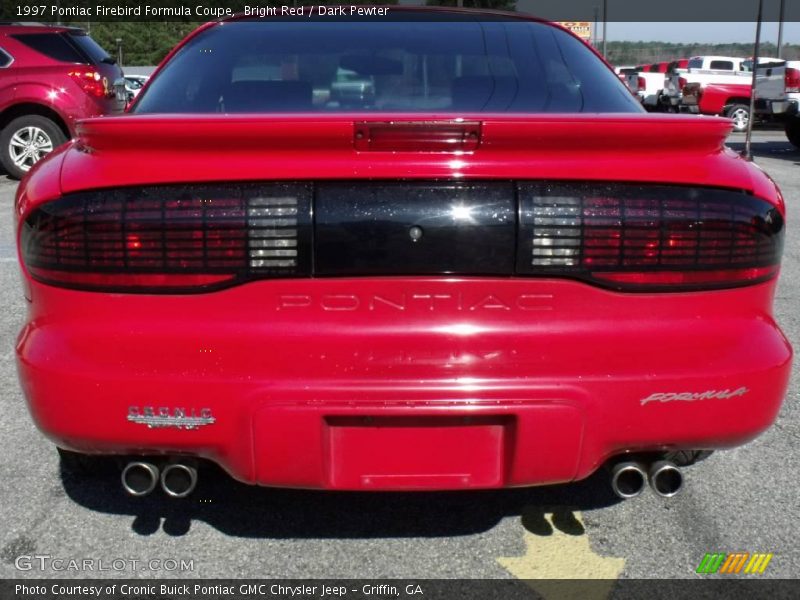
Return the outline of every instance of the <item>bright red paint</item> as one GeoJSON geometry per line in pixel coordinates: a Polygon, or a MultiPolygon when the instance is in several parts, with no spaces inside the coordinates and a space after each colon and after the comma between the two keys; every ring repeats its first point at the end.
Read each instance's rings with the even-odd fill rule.
{"type": "Polygon", "coordinates": [[[749,100],[751,92],[751,86],[747,84],[710,84],[705,86],[700,87],[697,92],[697,104],[700,113],[710,115],[721,115],[729,105],[736,103],[745,104],[749,105],[749,100]]]}
{"type": "MultiPolygon", "coordinates": [[[[616,293],[573,281],[541,278],[371,277],[256,281],[217,292],[184,296],[105,294],[62,289],[39,283],[24,272],[30,311],[17,345],[20,379],[36,425],[60,446],[90,453],[187,454],[213,459],[239,480],[267,485],[345,489],[460,489],[559,483],[587,477],[611,456],[630,451],[729,447],[751,440],[774,421],[787,387],[793,351],[772,317],[776,280],[736,289],[687,293],[616,293]],[[150,429],[126,421],[129,406],[210,408],[218,422],[194,431],[150,429]],[[643,403],[652,394],[744,389],[749,392],[726,399],[643,403]]],[[[150,183],[316,179],[532,179],[658,182],[743,189],[785,211],[778,188],[762,171],[723,148],[729,121],[673,115],[458,115],[481,128],[480,145],[467,153],[357,151],[353,135],[364,114],[342,115],[209,116],[189,117],[130,116],[81,123],[78,142],[46,159],[19,189],[16,207],[18,223],[43,203],[73,191],[150,183]]],[[[368,116],[378,122],[451,120],[453,115],[376,115],[368,116]]]]}
{"type": "MultiPolygon", "coordinates": [[[[408,178],[532,178],[670,182],[758,190],[764,199],[774,198],[774,186],[761,172],[721,147],[730,129],[729,121],[685,115],[620,114],[616,115],[562,114],[530,115],[463,113],[466,122],[481,122],[481,142],[475,153],[458,154],[434,152],[355,151],[355,123],[364,122],[364,114],[308,115],[209,115],[187,116],[127,115],[111,119],[90,120],[81,124],[79,145],[62,156],[61,190],[53,194],[103,187],[188,181],[275,179],[408,178]],[[157,147],[150,142],[157,131],[161,137],[157,147]],[[670,170],[660,161],[669,152],[670,170]],[[224,179],[219,171],[224,163],[224,179]]],[[[369,118],[377,122],[436,121],[453,118],[446,114],[371,113],[369,118]]],[[[34,206],[43,199],[29,198],[34,206]]]]}

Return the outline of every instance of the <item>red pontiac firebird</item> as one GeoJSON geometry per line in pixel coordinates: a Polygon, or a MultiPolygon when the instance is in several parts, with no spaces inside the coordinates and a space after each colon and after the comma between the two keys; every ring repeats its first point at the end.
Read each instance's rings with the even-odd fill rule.
{"type": "Polygon", "coordinates": [[[38,164],[19,188],[16,204],[19,249],[29,313],[17,345],[20,380],[35,423],[60,449],[64,468],[90,467],[115,456],[127,492],[143,496],[157,487],[178,498],[193,491],[202,460],[214,461],[239,481],[270,486],[355,490],[435,490],[527,486],[580,480],[607,464],[613,489],[622,497],[636,496],[648,483],[661,496],[675,495],[682,483],[681,467],[705,451],[745,444],[773,423],[786,391],[793,351],[771,315],[785,228],[782,195],[768,175],[723,146],[732,124],[723,118],[646,114],[609,67],[586,44],[556,25],[517,15],[449,10],[390,10],[388,17],[369,19],[231,19],[202,26],[172,51],[125,117],[83,120],[76,140],[38,164]]]}

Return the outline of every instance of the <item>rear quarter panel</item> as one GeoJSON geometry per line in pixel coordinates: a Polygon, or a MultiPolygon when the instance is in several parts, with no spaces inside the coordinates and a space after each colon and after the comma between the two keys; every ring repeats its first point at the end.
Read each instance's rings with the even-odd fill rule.
{"type": "Polygon", "coordinates": [[[704,114],[715,115],[722,114],[726,106],[737,100],[747,101],[750,95],[751,86],[744,84],[715,84],[705,86],[701,95],[699,103],[700,111],[704,114]]]}

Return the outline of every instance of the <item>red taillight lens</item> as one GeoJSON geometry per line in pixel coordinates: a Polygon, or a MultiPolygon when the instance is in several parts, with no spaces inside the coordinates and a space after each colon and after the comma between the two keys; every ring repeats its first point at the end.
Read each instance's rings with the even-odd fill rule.
{"type": "Polygon", "coordinates": [[[63,286],[90,289],[146,291],[192,291],[212,288],[262,276],[281,277],[302,275],[310,273],[310,186],[274,184],[218,187],[146,188],[80,194],[46,204],[29,216],[20,232],[23,263],[36,280],[63,286]]]}
{"type": "Polygon", "coordinates": [[[727,287],[763,281],[777,273],[783,242],[783,218],[776,208],[766,202],[740,192],[660,186],[614,185],[603,186],[571,184],[543,185],[533,184],[520,187],[520,244],[517,263],[517,273],[574,277],[619,289],[653,289],[672,290],[727,287]]]}
{"type": "Polygon", "coordinates": [[[646,89],[646,79],[643,77],[639,76],[638,78],[637,76],[637,91],[645,91],[646,89]]]}
{"type": "Polygon", "coordinates": [[[596,272],[592,274],[596,280],[625,285],[674,287],[675,286],[704,286],[722,283],[727,284],[734,282],[746,283],[756,281],[762,281],[775,275],[778,270],[778,266],[771,266],[747,269],[728,269],[716,271],[656,272],[596,272]]]}
{"type": "Polygon", "coordinates": [[[785,91],[788,93],[796,93],[800,92],[800,70],[793,68],[787,68],[785,72],[785,91]]]}
{"type": "Polygon", "coordinates": [[[90,95],[100,98],[106,96],[109,92],[107,80],[104,80],[100,73],[93,69],[69,70],[69,76],[73,78],[84,91],[90,95]]]}

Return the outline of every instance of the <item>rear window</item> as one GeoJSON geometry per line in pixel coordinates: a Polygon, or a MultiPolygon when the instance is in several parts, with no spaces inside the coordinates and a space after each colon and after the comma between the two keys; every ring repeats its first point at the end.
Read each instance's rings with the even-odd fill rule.
{"type": "Polygon", "coordinates": [[[703,64],[703,59],[701,58],[693,58],[688,61],[688,63],[687,68],[694,69],[698,69],[702,68],[703,64]]]}
{"type": "Polygon", "coordinates": [[[71,40],[94,64],[106,62],[111,63],[115,62],[102,47],[87,34],[83,33],[74,33],[69,35],[71,40]]]}
{"type": "Polygon", "coordinates": [[[195,113],[383,111],[411,112],[460,110],[484,112],[637,112],[643,111],[617,77],[580,41],[560,29],[545,24],[520,20],[391,22],[387,21],[330,22],[265,20],[261,21],[235,21],[216,26],[191,39],[162,69],[134,107],[136,113],[195,113]]]}
{"type": "Polygon", "coordinates": [[[715,60],[710,61],[710,70],[733,70],[734,66],[733,61],[715,60]]]}
{"type": "Polygon", "coordinates": [[[35,51],[57,61],[71,63],[88,63],[88,57],[72,44],[63,33],[45,33],[43,34],[18,34],[11,37],[13,37],[35,51]]]}

